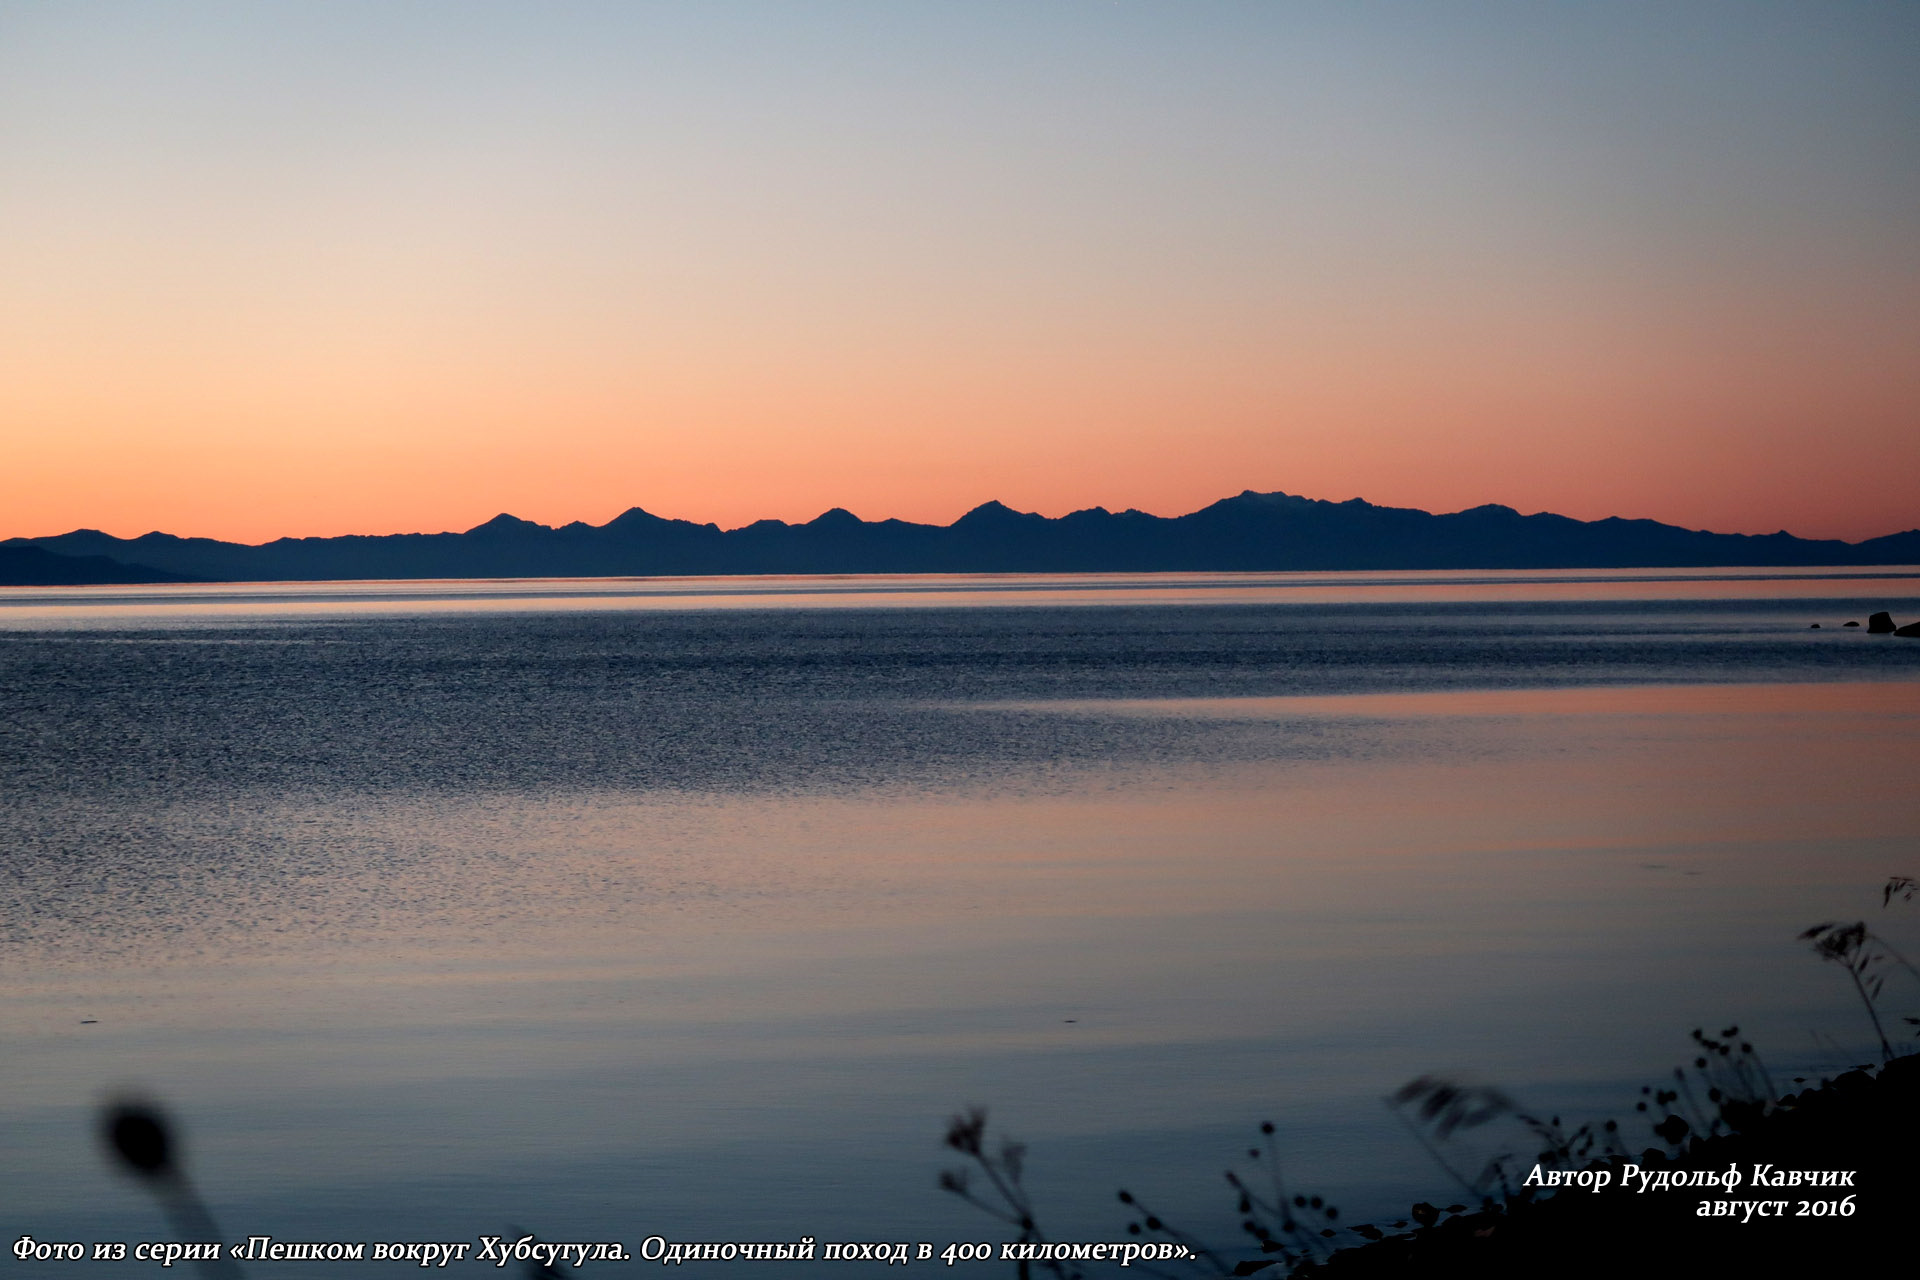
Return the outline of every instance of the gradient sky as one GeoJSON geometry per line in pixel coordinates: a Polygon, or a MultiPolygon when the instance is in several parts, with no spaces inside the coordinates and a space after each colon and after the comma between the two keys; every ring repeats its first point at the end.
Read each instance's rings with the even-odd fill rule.
{"type": "Polygon", "coordinates": [[[988,497],[1051,515],[1094,504],[1176,514],[1247,487],[1451,510],[1489,501],[1589,518],[1618,513],[1728,531],[1862,538],[1920,525],[1920,6],[1912,3],[945,3],[329,3],[0,4],[0,537],[90,527],[239,538],[466,528],[504,510],[542,522],[605,521],[629,506],[731,526],[764,516],[806,520],[828,507],[944,523],[988,497]]]}

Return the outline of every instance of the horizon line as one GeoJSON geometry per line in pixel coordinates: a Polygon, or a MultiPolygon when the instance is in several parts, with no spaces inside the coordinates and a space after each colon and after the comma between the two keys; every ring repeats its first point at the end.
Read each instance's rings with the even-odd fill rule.
{"type": "Polygon", "coordinates": [[[1809,542],[1830,542],[1846,546],[1920,530],[1920,525],[1855,539],[1802,537],[1784,528],[1763,534],[1727,533],[1692,525],[1676,525],[1651,517],[1612,514],[1588,520],[1545,509],[1526,513],[1506,503],[1485,502],[1451,511],[1432,511],[1422,507],[1379,505],[1357,495],[1346,499],[1312,498],[1279,490],[1262,491],[1248,488],[1175,515],[1163,515],[1131,506],[1117,511],[1100,504],[1075,508],[1056,517],[1014,508],[994,497],[977,503],[944,525],[889,516],[870,520],[836,504],[809,520],[794,522],[766,516],[731,528],[682,516],[667,516],[633,504],[598,525],[579,518],[560,524],[545,524],[503,511],[465,528],[398,530],[383,533],[283,534],[254,543],[196,534],[178,534],[158,528],[135,535],[115,535],[93,526],[80,526],[57,533],[5,535],[0,542],[32,542],[88,532],[130,543],[151,537],[214,542],[232,546],[265,547],[279,542],[363,538],[466,536],[503,521],[553,532],[571,528],[604,529],[636,514],[665,522],[691,525],[730,534],[766,524],[802,529],[840,515],[867,526],[895,523],[916,527],[947,529],[983,511],[1002,510],[1012,515],[1055,521],[1083,514],[1136,515],[1159,520],[1178,520],[1232,500],[1252,497],[1282,499],[1327,506],[1361,505],[1384,511],[1409,511],[1440,518],[1490,510],[1511,512],[1524,519],[1545,515],[1584,524],[1641,522],[1726,537],[1763,538],[1786,536],[1809,542]]]}

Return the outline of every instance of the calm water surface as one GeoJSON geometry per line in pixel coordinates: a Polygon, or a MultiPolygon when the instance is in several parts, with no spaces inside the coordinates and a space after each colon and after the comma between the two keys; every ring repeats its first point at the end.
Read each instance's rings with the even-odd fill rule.
{"type": "Polygon", "coordinates": [[[469,1240],[518,1228],[559,1240],[1002,1240],[1006,1230],[936,1189],[945,1117],[972,1103],[1029,1146],[1030,1183],[1055,1239],[1115,1239],[1123,1184],[1198,1235],[1232,1245],[1236,1216],[1220,1175],[1272,1119],[1292,1178],[1364,1220],[1448,1189],[1379,1100],[1414,1074],[1442,1070],[1505,1086],[1537,1109],[1616,1116],[1688,1053],[1690,1027],[1740,1022],[1782,1073],[1864,1061],[1869,1032],[1839,974],[1794,940],[1807,924],[1862,915],[1911,940],[1920,910],[1879,907],[1885,877],[1919,873],[1920,643],[1838,628],[1877,609],[1920,618],[1920,575],[1704,572],[691,580],[0,590],[0,1231],[59,1241],[168,1239],[154,1204],[103,1164],[90,1133],[99,1100],[130,1088],[164,1099],[186,1126],[191,1165],[229,1240],[469,1240]]]}

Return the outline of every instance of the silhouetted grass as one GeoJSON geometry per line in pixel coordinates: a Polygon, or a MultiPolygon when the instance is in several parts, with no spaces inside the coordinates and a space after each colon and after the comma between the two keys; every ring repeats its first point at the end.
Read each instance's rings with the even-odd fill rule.
{"type": "MultiPolygon", "coordinates": [[[[131,1174],[154,1195],[170,1225],[183,1242],[222,1242],[226,1240],[187,1176],[172,1125],[158,1105],[144,1099],[128,1098],[110,1103],[102,1112],[100,1138],[119,1168],[131,1174]]],[[[193,1261],[206,1280],[242,1280],[243,1272],[238,1263],[224,1256],[193,1261]]]]}
{"type": "MultiPolygon", "coordinates": [[[[1633,1119],[1653,1141],[1637,1151],[1616,1119],[1567,1128],[1559,1116],[1536,1117],[1502,1090],[1428,1075],[1410,1082],[1385,1101],[1461,1194],[1454,1204],[1419,1203],[1392,1224],[1342,1224],[1338,1209],[1314,1195],[1288,1191],[1270,1122],[1247,1153],[1255,1172],[1225,1174],[1242,1227],[1258,1253],[1230,1260],[1164,1221],[1123,1189],[1129,1232],[1186,1244],[1189,1269],[1202,1274],[1360,1277],[1434,1275],[1538,1277],[1543,1270],[1659,1275],[1728,1266],[1766,1276],[1831,1266],[1850,1252],[1884,1250],[1883,1257],[1911,1256],[1920,1152],[1920,1055],[1898,1053],[1887,1031],[1887,976],[1900,969],[1920,982],[1920,970],[1863,921],[1821,923],[1800,934],[1822,959],[1841,965],[1875,1032],[1883,1058],[1798,1090],[1782,1089],[1738,1026],[1690,1032],[1697,1053],[1665,1086],[1642,1088],[1633,1119]],[[1741,1172],[1740,1184],[1640,1192],[1620,1185],[1629,1164],[1649,1175],[1741,1172]],[[1511,1148],[1464,1167],[1451,1142],[1464,1132],[1507,1126],[1511,1148]],[[1848,1185],[1754,1186],[1754,1171],[1760,1169],[1849,1173],[1848,1185]],[[1541,1174],[1612,1174],[1605,1188],[1541,1190],[1541,1174]],[[1785,1216],[1712,1213],[1717,1202],[1785,1201],[1785,1216]],[[1850,1212],[1819,1212],[1849,1196],[1850,1212]]],[[[964,1170],[943,1175],[942,1185],[1020,1228],[1022,1241],[1043,1239],[1020,1179],[1025,1149],[1008,1143],[999,1158],[988,1153],[985,1112],[977,1109],[956,1120],[947,1141],[987,1172],[995,1201],[975,1195],[964,1170]]],[[[1914,901],[1920,882],[1902,875],[1883,885],[1882,908],[1914,901]]],[[[1054,1264],[1059,1280],[1082,1280],[1078,1268],[1054,1264]]]]}

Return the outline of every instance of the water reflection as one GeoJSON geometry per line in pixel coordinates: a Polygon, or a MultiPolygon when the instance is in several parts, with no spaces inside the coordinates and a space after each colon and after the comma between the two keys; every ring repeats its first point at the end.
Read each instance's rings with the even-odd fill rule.
{"type": "Polygon", "coordinates": [[[25,587],[0,587],[0,629],[189,625],[282,618],[381,617],[452,613],[887,608],[1061,607],[1095,605],[1290,604],[1358,604],[1749,600],[1867,600],[1912,598],[1920,584],[1920,567],[1891,566],[1869,569],[1474,570],[1245,573],[859,575],[779,575],[606,579],[493,579],[25,587]]]}
{"type": "MultiPolygon", "coordinates": [[[[942,1120],[976,1101],[1033,1146],[1033,1188],[1058,1235],[1103,1239],[1121,1183],[1222,1239],[1234,1228],[1216,1179],[1254,1119],[1275,1118],[1293,1166],[1361,1215],[1432,1194],[1432,1176],[1377,1100],[1419,1072],[1461,1070],[1500,1081],[1540,1107],[1620,1110],[1684,1050],[1687,1027],[1739,1021],[1781,1067],[1845,1054],[1865,1028],[1793,936],[1817,919],[1859,917],[1885,875],[1910,868],[1920,684],[1890,666],[1864,681],[1778,680],[1751,664],[1745,683],[1522,687],[1565,634],[1475,657],[1467,688],[1408,687],[1410,667],[1372,666],[1373,692],[1192,696],[1252,660],[1194,641],[1228,619],[1105,612],[1030,618],[1058,632],[1015,677],[998,629],[955,633],[970,667],[916,657],[896,679],[832,632],[815,647],[753,649],[740,688],[790,678],[816,714],[784,720],[806,756],[881,755],[848,786],[794,768],[666,772],[661,786],[575,768],[562,775],[473,770],[470,753],[351,748],[385,705],[448,707],[437,723],[483,735],[526,706],[580,754],[628,760],[623,733],[688,734],[733,703],[712,699],[714,631],[674,632],[707,666],[643,653],[605,679],[563,681],[610,650],[607,631],[439,631],[326,636],[338,668],[294,658],[177,657],[163,645],[98,664],[31,651],[79,692],[44,683],[15,718],[70,763],[6,800],[17,897],[2,909],[0,1141],[35,1158],[0,1171],[7,1221],[46,1239],[122,1239],[162,1228],[101,1166],[89,1135],[98,1099],[126,1086],[152,1090],[192,1122],[196,1179],[223,1225],[295,1239],[467,1239],[521,1221],[559,1239],[974,1239],[982,1225],[933,1189],[942,1120]],[[602,719],[595,710],[640,678],[661,680],[645,718],[602,719]],[[277,794],[224,762],[265,755],[296,785],[277,794]],[[186,726],[163,755],[134,741],[169,716],[186,726]],[[377,786],[386,761],[412,762],[418,784],[377,786]],[[432,680],[460,692],[451,702],[405,702],[432,680]],[[291,662],[323,691],[304,701],[284,678],[291,662]],[[346,761],[323,773],[301,763],[324,748],[346,761]],[[873,736],[920,716],[929,736],[873,736]],[[217,740],[190,731],[216,705],[217,740]],[[1084,663],[1062,680],[1055,653],[1084,663]]],[[[1394,642],[1403,656],[1433,633],[1416,617],[1394,642]]]]}

